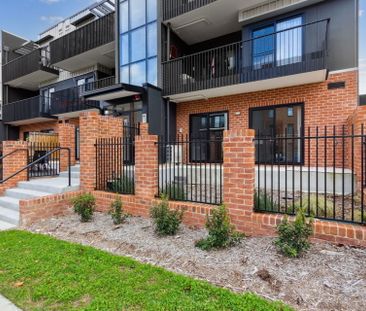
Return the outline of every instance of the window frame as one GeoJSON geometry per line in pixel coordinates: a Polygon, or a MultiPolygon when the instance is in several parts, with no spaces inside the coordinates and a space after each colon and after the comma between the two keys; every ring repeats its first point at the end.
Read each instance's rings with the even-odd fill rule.
{"type": "MultiPolygon", "coordinates": [[[[259,111],[272,110],[275,112],[273,117],[274,121],[274,133],[273,137],[276,137],[276,109],[283,108],[288,108],[301,107],[301,120],[300,131],[299,136],[301,137],[300,142],[300,161],[288,161],[284,163],[273,160],[274,165],[304,165],[305,161],[305,141],[304,137],[305,133],[305,102],[295,102],[297,103],[282,104],[266,106],[255,107],[249,108],[249,128],[253,130],[253,112],[259,111]]],[[[271,164],[272,162],[260,161],[255,160],[255,164],[271,164]]],[[[255,133],[255,139],[260,140],[260,136],[255,133]]]]}

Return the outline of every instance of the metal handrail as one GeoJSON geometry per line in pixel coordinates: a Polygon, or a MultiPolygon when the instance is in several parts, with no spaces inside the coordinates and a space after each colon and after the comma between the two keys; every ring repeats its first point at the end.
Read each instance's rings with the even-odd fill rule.
{"type": "MultiPolygon", "coordinates": [[[[27,170],[34,165],[40,162],[54,153],[63,150],[67,150],[68,152],[68,186],[71,187],[71,152],[70,148],[63,147],[59,147],[50,151],[41,157],[22,168],[8,177],[0,181],[0,184],[2,184],[26,170],[27,170]]],[[[28,150],[26,149],[18,149],[15,151],[20,150],[28,150]]],[[[28,175],[28,181],[29,179],[29,173],[28,175]]]]}

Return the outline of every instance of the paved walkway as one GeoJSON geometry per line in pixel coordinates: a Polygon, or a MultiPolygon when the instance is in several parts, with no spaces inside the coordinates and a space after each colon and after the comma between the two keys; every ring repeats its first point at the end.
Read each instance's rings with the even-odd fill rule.
{"type": "Polygon", "coordinates": [[[0,295],[0,310],[3,311],[22,311],[18,308],[12,303],[4,297],[0,295]]]}

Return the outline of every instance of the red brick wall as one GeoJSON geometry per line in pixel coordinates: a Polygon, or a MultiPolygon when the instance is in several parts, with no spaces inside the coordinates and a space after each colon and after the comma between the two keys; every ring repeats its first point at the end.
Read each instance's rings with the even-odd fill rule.
{"type": "Polygon", "coordinates": [[[305,127],[343,125],[346,125],[348,116],[353,112],[357,105],[357,98],[358,94],[357,83],[358,71],[351,71],[349,72],[340,73],[330,75],[328,80],[322,83],[303,85],[294,87],[278,89],[235,95],[181,103],[177,104],[177,129],[183,128],[183,134],[188,134],[189,128],[189,115],[194,114],[208,112],[223,111],[227,110],[229,113],[229,123],[230,129],[240,129],[249,127],[249,108],[295,103],[304,103],[305,127]],[[346,81],[346,89],[327,90],[327,86],[329,82],[346,81]],[[235,115],[238,111],[241,115],[235,115]]]}
{"type": "MultiPolygon", "coordinates": [[[[5,156],[9,154],[14,151],[16,152],[8,156],[3,159],[3,180],[15,173],[19,170],[23,168],[27,165],[27,153],[28,143],[23,141],[3,141],[3,155],[5,156]]],[[[4,183],[0,184],[0,194],[2,194],[5,190],[16,186],[18,182],[27,180],[27,169],[4,183]]]]}
{"type": "MultiPolygon", "coordinates": [[[[61,147],[70,149],[70,156],[71,166],[75,165],[76,160],[75,159],[75,125],[69,123],[65,123],[63,122],[58,124],[59,143],[61,147]]],[[[69,157],[68,151],[62,149],[61,154],[60,165],[60,169],[61,171],[65,171],[67,169],[68,165],[68,155],[69,157]]]]}
{"type": "Polygon", "coordinates": [[[20,140],[24,140],[24,133],[27,132],[39,132],[43,130],[52,130],[57,133],[58,131],[58,121],[52,121],[48,122],[36,123],[31,124],[23,125],[19,127],[19,138],[20,140]]]}
{"type": "Polygon", "coordinates": [[[72,206],[71,199],[81,194],[83,192],[67,192],[67,193],[51,195],[39,198],[32,199],[19,201],[20,209],[20,225],[24,226],[33,224],[33,223],[44,220],[54,217],[58,216],[62,216],[72,212],[72,206]]]}

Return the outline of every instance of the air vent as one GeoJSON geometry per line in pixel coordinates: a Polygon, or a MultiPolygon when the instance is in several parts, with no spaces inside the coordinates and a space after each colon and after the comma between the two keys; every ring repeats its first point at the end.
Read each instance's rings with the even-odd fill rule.
{"type": "Polygon", "coordinates": [[[346,82],[344,81],[340,81],[342,82],[338,82],[330,83],[328,85],[328,90],[343,89],[346,87],[346,82]]]}
{"type": "Polygon", "coordinates": [[[302,6],[311,4],[311,2],[319,2],[321,1],[297,0],[268,0],[253,7],[243,10],[239,12],[239,22],[243,22],[251,20],[261,16],[282,10],[287,10],[285,9],[293,10],[297,8],[302,6]]]}

